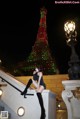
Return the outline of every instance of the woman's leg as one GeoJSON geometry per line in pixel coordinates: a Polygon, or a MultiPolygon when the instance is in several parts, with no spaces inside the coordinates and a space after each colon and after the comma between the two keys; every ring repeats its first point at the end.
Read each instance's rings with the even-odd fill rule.
{"type": "Polygon", "coordinates": [[[38,90],[37,95],[41,109],[41,118],[39,119],[45,119],[45,112],[43,100],[41,92],[45,89],[44,88],[42,85],[38,90]]]}
{"type": "Polygon", "coordinates": [[[21,92],[21,95],[24,95],[24,98],[27,92],[28,87],[29,88],[32,83],[32,79],[29,79],[29,80],[23,92],[21,92]]]}
{"type": "Polygon", "coordinates": [[[37,89],[38,85],[36,81],[32,79],[32,81],[35,87],[36,87],[37,89]]]}
{"type": "Polygon", "coordinates": [[[38,87],[36,91],[42,93],[42,92],[44,89],[43,85],[42,87],[41,85],[39,88],[38,87]]]}

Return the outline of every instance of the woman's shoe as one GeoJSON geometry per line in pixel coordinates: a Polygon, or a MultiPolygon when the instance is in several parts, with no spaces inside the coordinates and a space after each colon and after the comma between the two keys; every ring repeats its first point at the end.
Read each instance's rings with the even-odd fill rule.
{"type": "Polygon", "coordinates": [[[24,97],[25,98],[27,98],[25,94],[24,97]]]}
{"type": "Polygon", "coordinates": [[[24,95],[24,98],[27,98],[25,93],[23,92],[25,91],[21,92],[21,95],[24,95]]]}
{"type": "Polygon", "coordinates": [[[21,92],[21,96],[22,95],[26,94],[23,92],[25,91],[21,92]]]}
{"type": "Polygon", "coordinates": [[[45,119],[46,118],[46,114],[44,112],[42,115],[41,113],[41,118],[39,119],[45,119]]]}

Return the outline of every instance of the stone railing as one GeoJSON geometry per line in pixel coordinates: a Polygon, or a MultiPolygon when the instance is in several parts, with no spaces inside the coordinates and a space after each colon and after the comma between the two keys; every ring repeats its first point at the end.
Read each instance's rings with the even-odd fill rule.
{"type": "Polygon", "coordinates": [[[63,87],[64,85],[65,90],[62,91],[62,97],[66,105],[68,114],[68,119],[80,119],[80,80],[70,80],[66,81],[62,81],[63,87]]]}

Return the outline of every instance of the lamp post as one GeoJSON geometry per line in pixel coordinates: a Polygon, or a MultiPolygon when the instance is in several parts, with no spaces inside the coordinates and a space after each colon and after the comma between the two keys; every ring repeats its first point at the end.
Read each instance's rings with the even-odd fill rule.
{"type": "Polygon", "coordinates": [[[67,39],[66,41],[68,46],[72,47],[71,48],[71,52],[70,61],[69,60],[68,64],[70,68],[68,70],[69,79],[72,80],[79,80],[80,78],[80,61],[78,56],[75,50],[75,45],[77,41],[76,39],[77,33],[75,29],[75,22],[71,21],[67,21],[64,25],[65,34],[67,39]]]}

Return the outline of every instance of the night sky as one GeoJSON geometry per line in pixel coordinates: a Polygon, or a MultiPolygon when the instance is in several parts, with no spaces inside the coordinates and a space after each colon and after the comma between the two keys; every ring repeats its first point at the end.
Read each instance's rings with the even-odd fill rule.
{"type": "Polygon", "coordinates": [[[64,31],[64,25],[65,21],[70,20],[70,19],[75,21],[76,25],[76,29],[78,34],[77,39],[77,43],[75,47],[76,49],[76,51],[80,58],[80,55],[80,13],[80,4],[55,4],[55,2],[54,1],[46,0],[28,0],[30,1],[15,3],[3,4],[2,7],[0,17],[0,58],[2,62],[2,66],[3,64],[6,68],[10,64],[14,64],[14,65],[21,61],[23,61],[27,59],[30,53],[35,42],[39,25],[40,15],[40,8],[44,6],[46,7],[47,11],[47,22],[46,20],[47,25],[47,29],[48,43],[51,50],[52,56],[53,57],[55,57],[56,62],[58,66],[60,73],[67,73],[68,67],[68,62],[70,58],[71,53],[71,49],[70,47],[66,45],[66,39],[64,31]]]}

